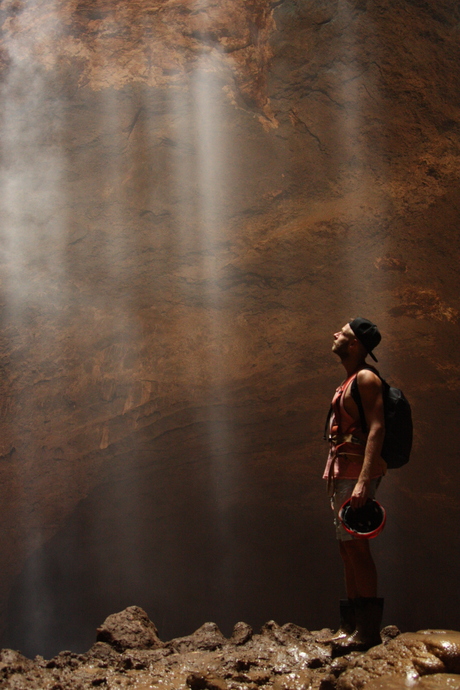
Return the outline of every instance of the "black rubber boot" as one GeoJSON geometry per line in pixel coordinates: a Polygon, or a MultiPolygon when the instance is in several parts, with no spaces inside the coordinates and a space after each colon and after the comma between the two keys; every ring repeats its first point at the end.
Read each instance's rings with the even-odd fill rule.
{"type": "Polygon", "coordinates": [[[356,625],[356,621],[354,604],[354,600],[350,599],[343,599],[339,601],[340,623],[339,628],[335,634],[320,641],[324,643],[332,643],[350,636],[355,631],[356,625]]]}
{"type": "Polygon", "coordinates": [[[346,654],[352,651],[365,651],[374,646],[381,644],[380,630],[383,611],[384,599],[375,597],[369,598],[360,597],[354,600],[354,608],[356,620],[356,628],[354,632],[347,637],[342,638],[333,643],[333,656],[337,656],[346,654]]]}

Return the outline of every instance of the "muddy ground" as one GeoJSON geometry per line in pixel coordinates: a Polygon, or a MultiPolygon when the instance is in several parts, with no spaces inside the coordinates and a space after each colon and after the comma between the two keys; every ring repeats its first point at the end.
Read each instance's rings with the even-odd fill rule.
{"type": "Polygon", "coordinates": [[[412,687],[418,690],[460,690],[460,632],[432,630],[401,634],[395,626],[388,626],[381,631],[382,643],[365,653],[353,652],[343,656],[336,656],[330,643],[325,642],[331,630],[311,631],[293,624],[279,625],[273,621],[267,622],[257,634],[244,622],[237,623],[230,638],[225,638],[215,623],[206,623],[193,634],[164,643],[159,639],[156,627],[140,607],[132,606],[119,613],[109,616],[97,632],[97,640],[87,653],[80,654],[64,651],[48,661],[39,656],[31,661],[18,652],[6,649],[0,652],[0,683],[2,688],[13,690],[84,690],[96,687],[107,688],[131,688],[136,690],[188,688],[192,690],[256,690],[262,688],[277,690],[359,690],[365,687],[369,690],[398,689],[412,687]]]}

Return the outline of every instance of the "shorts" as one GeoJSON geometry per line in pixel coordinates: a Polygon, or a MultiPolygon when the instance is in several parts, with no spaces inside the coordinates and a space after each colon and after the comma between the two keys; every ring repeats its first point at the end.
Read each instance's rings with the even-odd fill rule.
{"type": "MultiPolygon", "coordinates": [[[[346,541],[355,539],[358,537],[355,537],[345,530],[338,516],[339,511],[342,506],[351,496],[354,488],[357,482],[357,479],[334,479],[334,492],[331,498],[331,507],[334,513],[334,522],[336,530],[336,538],[340,541],[346,541]]],[[[380,477],[371,480],[370,484],[369,495],[370,498],[374,498],[378,487],[382,478],[380,477]]]]}

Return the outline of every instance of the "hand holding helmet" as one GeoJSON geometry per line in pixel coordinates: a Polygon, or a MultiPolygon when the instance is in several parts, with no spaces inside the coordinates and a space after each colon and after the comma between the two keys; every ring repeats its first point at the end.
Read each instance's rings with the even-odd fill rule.
{"type": "Polygon", "coordinates": [[[342,506],[339,512],[339,517],[346,531],[357,538],[364,539],[370,539],[375,537],[382,531],[386,521],[386,513],[383,507],[374,499],[368,499],[365,505],[361,507],[353,509],[351,506],[351,499],[348,499],[342,506]]]}

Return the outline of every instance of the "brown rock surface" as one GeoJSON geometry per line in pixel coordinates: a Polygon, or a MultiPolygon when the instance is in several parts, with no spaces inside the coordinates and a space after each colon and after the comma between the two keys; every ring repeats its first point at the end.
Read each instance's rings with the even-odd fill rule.
{"type": "MultiPolygon", "coordinates": [[[[415,683],[415,687],[419,690],[447,690],[450,688],[453,690],[460,688],[460,676],[451,674],[432,674],[434,675],[425,676],[415,683]]],[[[395,676],[387,676],[371,682],[366,685],[367,690],[401,690],[409,686],[406,678],[395,676]]]]}
{"type": "Polygon", "coordinates": [[[158,648],[163,646],[158,636],[158,631],[145,612],[140,607],[132,606],[118,614],[113,614],[107,618],[101,627],[97,629],[97,640],[108,644],[113,647],[118,651],[122,652],[128,649],[143,649],[158,648]]]}
{"type": "Polygon", "coordinates": [[[375,647],[365,654],[351,661],[347,670],[339,679],[337,687],[343,690],[354,688],[366,687],[370,680],[382,678],[395,674],[409,682],[426,675],[449,673],[458,674],[459,669],[460,633],[453,631],[431,631],[427,630],[416,633],[404,633],[386,644],[375,647]]]}
{"type": "Polygon", "coordinates": [[[0,584],[0,621],[5,645],[49,656],[64,648],[86,650],[95,628],[109,613],[137,600],[157,622],[162,638],[185,636],[204,620],[215,620],[227,636],[238,619],[256,627],[271,618],[317,628],[334,622],[341,581],[321,474],[325,450],[320,438],[326,409],[341,373],[330,353],[331,333],[353,315],[367,315],[379,324],[384,335],[379,356],[382,373],[405,390],[415,409],[415,443],[412,464],[388,477],[380,495],[390,518],[376,549],[388,619],[403,628],[456,627],[459,607],[458,572],[459,464],[454,430],[459,409],[459,193],[460,121],[458,3],[453,0],[239,1],[5,0],[0,5],[3,120],[0,125],[2,164],[0,455],[2,577],[0,584]]]}

